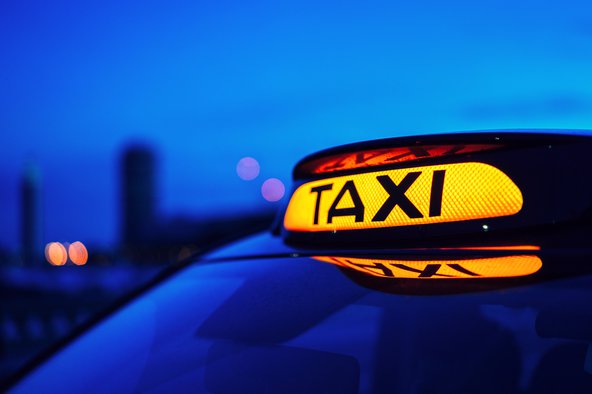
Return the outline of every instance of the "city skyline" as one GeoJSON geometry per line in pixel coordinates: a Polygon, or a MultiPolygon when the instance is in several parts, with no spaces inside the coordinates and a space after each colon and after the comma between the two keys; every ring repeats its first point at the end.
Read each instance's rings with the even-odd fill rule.
{"type": "Polygon", "coordinates": [[[19,242],[19,183],[24,164],[31,160],[41,168],[46,241],[80,239],[111,247],[118,240],[118,159],[121,147],[132,141],[147,141],[157,148],[161,182],[159,206],[165,216],[203,216],[237,212],[270,205],[261,198],[260,186],[268,178],[278,178],[289,188],[292,167],[300,158],[323,148],[369,139],[454,131],[515,128],[592,128],[591,31],[590,4],[576,1],[559,4],[530,1],[511,3],[438,2],[355,4],[305,2],[279,4],[257,1],[247,4],[241,2],[153,4],[109,1],[94,5],[67,0],[58,4],[7,2],[0,4],[0,63],[5,78],[0,79],[0,128],[4,136],[0,158],[0,211],[0,247],[14,249],[19,242]],[[235,165],[246,156],[257,159],[262,169],[258,179],[247,183],[236,176],[235,165]]]}

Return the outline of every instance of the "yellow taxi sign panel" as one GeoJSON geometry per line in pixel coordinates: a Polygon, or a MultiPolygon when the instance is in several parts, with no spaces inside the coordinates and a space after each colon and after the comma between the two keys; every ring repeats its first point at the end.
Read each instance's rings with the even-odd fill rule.
{"type": "Polygon", "coordinates": [[[515,255],[489,258],[449,260],[392,260],[357,258],[322,256],[315,256],[314,259],[352,269],[371,276],[386,278],[427,279],[459,279],[500,278],[519,277],[531,275],[539,271],[543,265],[540,257],[533,255],[515,255]]]}
{"type": "Polygon", "coordinates": [[[324,179],[303,184],[293,193],[284,218],[284,226],[287,230],[312,232],[319,231],[356,230],[463,221],[513,215],[522,210],[523,198],[521,191],[507,175],[493,166],[484,163],[468,162],[372,172],[324,179]]]}

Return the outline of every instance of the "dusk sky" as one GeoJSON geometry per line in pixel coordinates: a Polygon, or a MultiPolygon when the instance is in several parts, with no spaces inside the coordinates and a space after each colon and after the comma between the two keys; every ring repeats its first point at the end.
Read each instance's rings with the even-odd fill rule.
{"type": "Polygon", "coordinates": [[[3,138],[0,148],[0,246],[15,250],[19,244],[19,181],[26,163],[35,162],[41,171],[44,241],[82,241],[109,247],[117,244],[119,216],[119,158],[126,144],[141,141],[153,145],[159,159],[159,210],[163,216],[213,217],[219,213],[248,211],[271,204],[261,198],[260,187],[267,178],[280,178],[289,188],[291,169],[297,160],[317,150],[350,142],[405,135],[481,129],[542,128],[592,129],[592,4],[588,1],[445,1],[356,1],[323,2],[233,1],[63,1],[51,2],[3,0],[0,5],[0,128],[3,138]],[[234,169],[238,161],[247,155],[258,159],[262,173],[252,181],[241,180],[234,169]]]}

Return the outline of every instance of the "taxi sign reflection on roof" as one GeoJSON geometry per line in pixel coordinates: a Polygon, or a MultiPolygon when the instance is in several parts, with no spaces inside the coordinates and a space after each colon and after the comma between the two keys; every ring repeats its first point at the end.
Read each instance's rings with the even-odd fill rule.
{"type": "Polygon", "coordinates": [[[320,256],[313,257],[317,260],[355,270],[371,276],[386,278],[427,279],[466,279],[519,277],[531,275],[539,271],[542,266],[542,260],[536,255],[516,255],[514,256],[500,256],[496,257],[463,259],[409,260],[397,259],[397,260],[320,256]]]}
{"type": "Polygon", "coordinates": [[[301,170],[307,173],[314,174],[321,174],[384,165],[414,161],[431,158],[440,158],[455,155],[479,152],[500,148],[500,145],[486,144],[440,144],[438,145],[426,145],[386,148],[360,151],[337,154],[313,160],[305,163],[301,166],[301,170]]]}

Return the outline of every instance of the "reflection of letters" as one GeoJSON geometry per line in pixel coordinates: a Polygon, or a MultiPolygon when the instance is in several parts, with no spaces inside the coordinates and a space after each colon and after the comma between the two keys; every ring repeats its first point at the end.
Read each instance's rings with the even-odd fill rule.
{"type": "Polygon", "coordinates": [[[450,275],[436,274],[442,265],[440,264],[426,264],[423,270],[413,268],[403,264],[394,264],[395,267],[405,270],[417,273],[419,278],[429,278],[433,276],[437,276],[450,277],[450,275]]]}
{"type": "Polygon", "coordinates": [[[485,258],[471,258],[432,260],[382,259],[347,257],[327,257],[319,256],[314,258],[340,266],[353,269],[368,275],[386,278],[431,279],[440,279],[463,278],[468,279],[487,278],[519,277],[533,274],[539,271],[542,266],[542,262],[538,256],[530,255],[517,255],[513,256],[504,256],[485,258]]]}
{"type": "MultiPolygon", "coordinates": [[[[344,262],[355,267],[358,267],[364,269],[362,270],[371,269],[380,269],[385,277],[392,277],[396,276],[393,273],[385,264],[377,262],[374,262],[370,264],[355,263],[349,260],[344,260],[344,262]]],[[[374,270],[370,272],[374,273],[374,270]]]]}

